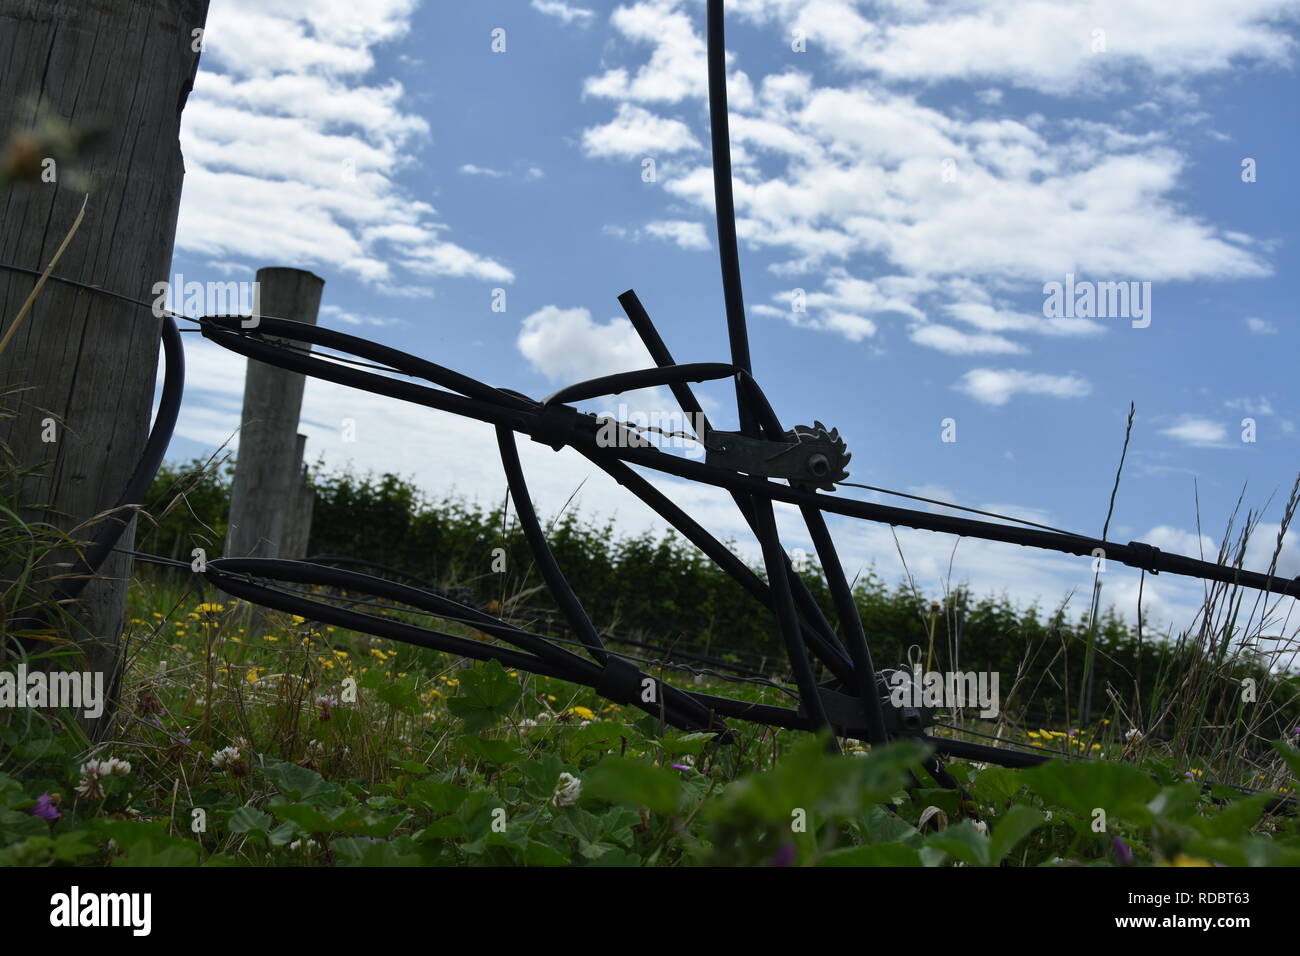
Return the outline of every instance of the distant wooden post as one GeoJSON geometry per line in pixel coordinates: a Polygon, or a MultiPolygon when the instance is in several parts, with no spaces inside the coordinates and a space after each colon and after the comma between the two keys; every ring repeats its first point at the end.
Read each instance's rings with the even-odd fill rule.
{"type": "MultiPolygon", "coordinates": [[[[0,185],[0,260],[38,271],[48,263],[90,192],[85,220],[58,265],[56,273],[139,299],[152,300],[154,284],[168,279],[184,169],[178,138],[180,117],[198,65],[209,0],[101,0],[95,3],[0,0],[0,154],[9,142],[7,173],[20,181],[0,185]],[[105,141],[82,158],[79,130],[102,129],[105,141]]],[[[52,522],[82,538],[91,537],[86,522],[114,506],[141,454],[149,425],[162,319],[134,304],[50,282],[0,358],[0,386],[27,389],[7,397],[11,417],[0,417],[0,436],[21,463],[42,469],[21,491],[27,519],[52,522]]],[[[131,561],[116,552],[81,594],[76,611],[85,630],[79,637],[90,670],[105,674],[105,688],[114,688],[120,675],[118,651],[131,561]]],[[[0,334],[5,333],[36,281],[31,277],[0,269],[0,334]]],[[[84,726],[94,736],[106,729],[113,711],[107,706],[103,717],[84,726]]],[[[133,520],[117,546],[130,549],[134,540],[133,520]]]]}
{"type": "Polygon", "coordinates": [[[305,462],[305,435],[297,434],[296,459],[300,464],[299,475],[292,488],[288,510],[289,519],[285,525],[279,557],[299,560],[307,557],[314,504],[314,493],[310,483],[309,469],[305,462]]]}
{"type": "MultiPolygon", "coordinates": [[[[304,387],[304,375],[251,359],[247,364],[240,433],[224,554],[233,557],[285,557],[289,550],[306,547],[305,531],[298,528],[301,512],[302,459],[305,439],[297,434],[304,387]]],[[[261,314],[315,324],[325,281],[308,271],[286,268],[262,268],[258,272],[261,314]]]]}

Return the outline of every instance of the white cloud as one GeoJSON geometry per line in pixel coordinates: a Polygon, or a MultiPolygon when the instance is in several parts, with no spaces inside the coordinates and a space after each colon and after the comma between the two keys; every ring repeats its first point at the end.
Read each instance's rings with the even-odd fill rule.
{"type": "Polygon", "coordinates": [[[971,334],[952,327],[936,324],[927,324],[914,327],[909,337],[916,343],[953,355],[982,354],[1024,354],[1027,349],[1001,336],[992,334],[971,334]]]}
{"type": "Polygon", "coordinates": [[[380,0],[362,5],[340,0],[322,0],[306,8],[289,0],[228,0],[212,7],[206,31],[204,59],[182,117],[181,142],[187,169],[176,237],[177,249],[221,259],[332,269],[400,293],[405,278],[394,269],[395,262],[423,275],[511,282],[512,271],[489,257],[463,248],[445,237],[447,227],[428,203],[412,199],[397,183],[397,175],[428,136],[428,122],[403,108],[404,88],[396,81],[377,83],[370,78],[378,47],[405,34],[417,0],[380,0]]]}
{"type": "Polygon", "coordinates": [[[868,15],[858,12],[868,4],[847,0],[742,0],[734,8],[755,19],[804,29],[812,46],[828,48],[843,66],[870,72],[886,79],[923,82],[996,80],[1052,94],[1066,94],[1150,79],[1170,86],[1181,78],[1222,71],[1242,63],[1288,64],[1296,48],[1284,22],[1298,10],[1294,0],[1202,0],[1189,4],[1171,4],[1161,0],[1002,0],[992,3],[963,0],[942,4],[911,2],[870,4],[868,15]]]}
{"type": "Polygon", "coordinates": [[[954,302],[945,306],[944,310],[954,318],[968,323],[985,332],[1027,332],[1058,336],[1082,336],[1102,334],[1106,329],[1103,325],[1090,319],[1078,318],[1050,318],[1040,315],[1015,313],[996,308],[988,303],[978,302],[954,302]]]}
{"type": "Polygon", "coordinates": [[[1241,412],[1250,415],[1274,415],[1274,409],[1267,397],[1261,396],[1255,398],[1236,398],[1227,400],[1223,403],[1228,409],[1241,412]]]}
{"type": "Polygon", "coordinates": [[[1227,438],[1227,428],[1220,423],[1203,418],[1186,415],[1180,422],[1161,430],[1161,434],[1187,444],[1199,447],[1211,447],[1224,446],[1227,438]]]}
{"type": "Polygon", "coordinates": [[[563,0],[531,0],[531,8],[546,15],[557,17],[567,24],[576,21],[584,25],[594,19],[595,13],[590,9],[573,6],[563,0]]]}
{"type": "Polygon", "coordinates": [[[1253,334],[1260,335],[1272,335],[1277,333],[1277,327],[1272,323],[1259,317],[1249,317],[1245,319],[1246,328],[1253,334]]]}
{"type": "Polygon", "coordinates": [[[808,313],[777,308],[763,303],[750,307],[749,311],[755,314],[782,319],[797,327],[808,328],[837,333],[852,342],[860,342],[875,335],[878,329],[876,322],[869,318],[855,313],[831,308],[808,313]]]}
{"type": "Polygon", "coordinates": [[[537,370],[553,381],[570,383],[612,373],[650,367],[653,363],[632,326],[626,319],[615,318],[604,324],[594,322],[589,311],[584,308],[564,309],[554,305],[548,305],[524,318],[517,343],[519,350],[537,370]]]}
{"type": "Polygon", "coordinates": [[[837,332],[852,342],[859,342],[876,334],[877,326],[872,320],[855,314],[836,311],[831,311],[824,314],[818,322],[819,327],[829,331],[837,332]]]}
{"type": "Polygon", "coordinates": [[[382,327],[402,324],[402,320],[391,318],[380,317],[350,311],[336,305],[327,303],[320,306],[319,311],[321,318],[333,320],[344,324],[357,326],[366,325],[376,327],[382,327]]]}
{"type": "Polygon", "coordinates": [[[474,176],[482,176],[490,178],[501,178],[507,175],[505,172],[491,168],[478,166],[474,164],[463,164],[459,170],[462,174],[474,176]]]}
{"type": "Polygon", "coordinates": [[[696,221],[672,220],[674,221],[655,221],[647,224],[646,231],[653,236],[673,241],[682,249],[699,251],[711,249],[711,244],[703,224],[696,221]]]}
{"type": "Polygon", "coordinates": [[[633,76],[624,68],[614,68],[586,81],[584,90],[587,95],[639,102],[675,103],[689,96],[704,96],[707,92],[706,66],[707,53],[704,41],[696,32],[692,15],[678,9],[675,2],[664,3],[653,0],[617,8],[611,17],[612,26],[632,43],[654,45],[648,62],[633,76]]]}
{"type": "Polygon", "coordinates": [[[991,369],[979,368],[967,372],[954,387],[979,402],[999,407],[1018,394],[1039,395],[1054,397],[1081,397],[1090,393],[1091,387],[1087,381],[1075,375],[1055,375],[1011,369],[991,369]]]}
{"type": "Polygon", "coordinates": [[[660,117],[642,108],[625,103],[620,105],[616,118],[605,125],[589,128],[583,132],[582,142],[588,156],[625,158],[642,157],[648,155],[669,155],[686,150],[698,149],[700,144],[687,126],[681,120],[660,117]]]}
{"type": "MultiPolygon", "coordinates": [[[[809,317],[786,317],[800,326],[830,328],[830,312],[874,319],[881,305],[811,304],[814,293],[838,297],[830,281],[869,283],[853,274],[862,259],[914,284],[894,290],[888,309],[917,318],[942,311],[977,328],[979,336],[938,329],[920,333],[919,341],[959,350],[1005,351],[1021,335],[1099,336],[1106,325],[1086,319],[1047,319],[993,300],[1032,295],[1069,272],[1099,280],[1175,281],[1268,276],[1267,248],[1250,236],[1204,222],[1179,199],[1187,163],[1172,127],[1145,120],[1137,133],[1121,110],[1106,122],[1063,115],[988,116],[1009,107],[989,79],[1065,94],[1097,81],[1132,82],[1170,101],[1174,78],[1220,68],[1229,58],[1282,63],[1293,44],[1268,18],[1300,0],[1205,0],[1190,11],[1152,0],[1089,0],[1075,4],[1038,0],[1008,0],[990,7],[963,0],[954,8],[907,2],[866,5],[845,0],[735,0],[728,10],[782,36],[798,26],[810,37],[809,57],[828,50],[841,68],[836,87],[819,87],[813,75],[791,68],[753,80],[733,66],[729,85],[737,227],[742,242],[779,257],[770,269],[781,276],[829,276],[822,290],[809,290],[809,317]],[[979,114],[932,108],[898,79],[978,81],[979,114]],[[1097,74],[1090,43],[1094,17],[1106,26],[1110,55],[1097,74]]],[[[588,155],[624,158],[651,153],[656,140],[675,152],[695,149],[695,122],[703,130],[704,111],[672,116],[657,109],[707,97],[700,6],[675,0],[644,0],[618,8],[610,22],[625,39],[650,53],[588,79],[585,93],[615,101],[617,118],[584,134],[588,155]]],[[[712,213],[714,184],[706,157],[659,171],[670,198],[712,213]]],[[[1193,93],[1181,90],[1184,110],[1193,93]]]]}
{"type": "Polygon", "coordinates": [[[1156,547],[1163,551],[1213,561],[1218,553],[1218,547],[1207,535],[1199,535],[1166,525],[1154,527],[1138,540],[1156,547]]]}

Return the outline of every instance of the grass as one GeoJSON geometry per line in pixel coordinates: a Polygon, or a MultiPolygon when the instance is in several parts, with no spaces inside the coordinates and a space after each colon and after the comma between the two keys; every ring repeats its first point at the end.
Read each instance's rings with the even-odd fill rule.
{"type": "MultiPolygon", "coordinates": [[[[920,768],[927,748],[910,740],[875,749],[847,739],[836,757],[814,736],[735,722],[735,741],[665,728],[653,715],[611,704],[587,688],[368,637],[241,604],[211,592],[199,576],[173,578],[140,568],[130,586],[119,709],[105,736],[91,742],[70,713],[0,708],[0,865],[915,865],[919,866],[1274,865],[1300,863],[1297,819],[1268,812],[1267,796],[1248,796],[1226,785],[1293,791],[1300,765],[1295,739],[1270,741],[1264,732],[1294,705],[1294,684],[1260,667],[1261,635],[1278,627],[1275,608],[1230,586],[1209,586],[1197,627],[1170,639],[1170,654],[1145,653],[1159,665],[1150,695],[1108,680],[1092,719],[1045,726],[1023,720],[1026,703],[1058,690],[1071,714],[1079,678],[1053,666],[1077,658],[1081,634],[1064,626],[1064,604],[1038,646],[1027,648],[996,722],[956,717],[948,734],[979,740],[984,736],[1069,755],[1027,772],[952,761],[960,792],[940,787],[920,768]],[[1256,680],[1252,701],[1239,692],[1244,679],[1256,680]]],[[[70,541],[54,528],[22,522],[19,469],[9,460],[0,478],[7,519],[0,564],[10,569],[3,593],[5,621],[41,621],[25,631],[43,656],[73,648],[70,610],[44,599],[70,541]]],[[[924,621],[928,666],[940,670],[971,660],[952,600],[933,605],[924,621]]],[[[772,703],[789,703],[775,687],[665,671],[661,675],[703,690],[772,703]]],[[[1220,556],[1239,564],[1259,517],[1249,514],[1220,556]]],[[[1144,665],[1140,653],[1109,673],[1124,675],[1144,665]]],[[[1296,508],[1298,484],[1288,499],[1283,532],[1296,508]]],[[[481,633],[447,623],[453,633],[486,641],[481,633]]]]}
{"type": "MultiPolygon", "coordinates": [[[[924,750],[907,742],[879,751],[846,740],[847,757],[831,757],[808,735],[742,725],[735,744],[662,728],[652,716],[604,702],[586,688],[348,633],[177,588],[136,586],[131,593],[122,706],[108,738],[92,745],[68,717],[15,710],[0,728],[0,862],[12,864],[403,865],[903,865],[1272,864],[1300,862],[1300,836],[1294,819],[1267,815],[1263,799],[1200,786],[1226,768],[1207,759],[1190,768],[1173,742],[1131,737],[1106,717],[1089,728],[983,728],[1031,745],[1106,757],[1097,763],[1062,761],[1031,771],[952,764],[966,794],[908,782],[924,750]],[[52,822],[30,811],[52,805],[60,818],[52,822]]],[[[1281,746],[1257,785],[1292,788],[1300,756],[1281,746]]],[[[772,700],[775,691],[756,685],[726,685],[725,692],[772,700]]],[[[699,678],[699,689],[724,691],[699,678]]]]}

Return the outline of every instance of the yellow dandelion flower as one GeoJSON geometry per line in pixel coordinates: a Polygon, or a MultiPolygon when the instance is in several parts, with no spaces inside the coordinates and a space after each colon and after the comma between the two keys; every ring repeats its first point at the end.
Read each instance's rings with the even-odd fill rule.
{"type": "Polygon", "coordinates": [[[200,604],[197,609],[201,613],[209,613],[213,614],[223,612],[225,609],[223,605],[216,603],[209,603],[205,602],[200,604]]]}
{"type": "Polygon", "coordinates": [[[595,713],[590,709],[584,706],[575,706],[569,709],[569,713],[585,720],[591,720],[595,719],[595,713]]]}

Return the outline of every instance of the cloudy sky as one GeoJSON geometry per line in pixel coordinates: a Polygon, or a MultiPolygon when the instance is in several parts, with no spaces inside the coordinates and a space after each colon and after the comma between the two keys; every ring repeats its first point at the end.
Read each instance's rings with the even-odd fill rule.
{"type": "MultiPolygon", "coordinates": [[[[1265,510],[1250,564],[1265,568],[1284,500],[1300,463],[1294,376],[1297,182],[1294,106],[1300,0],[733,0],[728,5],[729,87],[739,233],[755,373],[786,425],[821,420],[840,429],[854,455],[851,479],[1100,535],[1132,400],[1138,411],[1110,537],[1212,556],[1236,499],[1265,510]],[[1047,287],[1074,283],[1136,283],[1129,313],[1047,314],[1047,287]]],[[[679,361],[727,361],[708,151],[703,0],[366,0],[212,0],[204,58],[181,130],[187,170],[173,270],[187,280],[249,280],[260,265],[306,267],[326,279],[322,324],[398,346],[487,381],[539,396],[576,379],[650,364],[615,299],[635,287],[679,361]]],[[[499,502],[505,492],[490,428],[309,380],[303,418],[311,458],[409,476],[426,489],[499,502]],[[355,442],[342,441],[342,420],[356,421],[355,442]]],[[[892,582],[908,568],[920,587],[937,594],[947,580],[1053,607],[1074,589],[1079,610],[1091,585],[1090,561],[919,532],[831,521],[851,572],[870,565],[892,582]]],[[[173,459],[190,459],[237,432],[243,359],[187,335],[191,376],[173,459]]],[[[557,511],[579,485],[585,513],[614,516],[629,533],[653,526],[653,516],[579,458],[521,442],[534,498],[544,513],[557,511]]],[[[756,554],[733,505],[709,489],[654,479],[714,531],[756,554]]],[[[1163,575],[1145,582],[1146,615],[1177,624],[1197,601],[1199,584],[1163,575]]],[[[1136,612],[1138,573],[1108,567],[1105,593],[1126,615],[1136,612]]],[[[727,386],[702,389],[716,425],[735,427],[727,386]]],[[[789,547],[810,547],[794,513],[782,514],[789,547]]],[[[1300,547],[1289,538],[1280,569],[1300,574],[1300,547]]],[[[663,396],[628,398],[654,410],[663,396]]]]}

